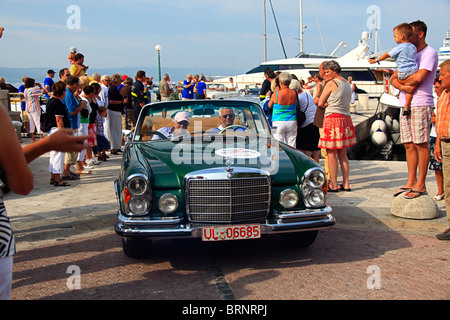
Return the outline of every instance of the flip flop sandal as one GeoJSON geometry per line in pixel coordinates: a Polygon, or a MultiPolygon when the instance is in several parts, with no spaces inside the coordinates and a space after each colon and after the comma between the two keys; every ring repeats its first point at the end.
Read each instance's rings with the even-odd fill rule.
{"type": "Polygon", "coordinates": [[[81,171],[77,171],[77,174],[90,174],[93,172],[90,170],[85,168],[85,169],[81,171]]]}
{"type": "Polygon", "coordinates": [[[329,186],[328,188],[328,192],[336,193],[340,191],[340,188],[336,189],[331,189],[329,186]]]}
{"type": "Polygon", "coordinates": [[[351,190],[351,188],[345,189],[347,188],[343,188],[345,187],[341,184],[339,188],[339,190],[350,192],[351,190]]]}
{"type": "Polygon", "coordinates": [[[75,177],[79,177],[80,175],[71,171],[70,172],[70,176],[75,177]]]}
{"type": "Polygon", "coordinates": [[[408,199],[414,199],[419,197],[423,195],[427,195],[429,193],[426,191],[423,192],[419,191],[411,190],[406,196],[405,194],[405,198],[408,199]],[[416,194],[415,196],[410,194],[416,194]]]}
{"type": "Polygon", "coordinates": [[[62,176],[62,178],[61,176],[62,180],[78,180],[81,178],[78,176],[74,176],[70,175],[68,176],[62,176]]]}
{"type": "Polygon", "coordinates": [[[443,193],[444,194],[440,194],[433,197],[434,200],[436,201],[440,201],[444,199],[445,194],[443,193]]]}
{"type": "Polygon", "coordinates": [[[62,179],[61,180],[55,181],[54,186],[57,187],[62,187],[71,186],[71,184],[67,182],[62,179]]]}
{"type": "Polygon", "coordinates": [[[396,197],[401,194],[408,191],[411,191],[411,188],[405,188],[403,187],[401,188],[396,192],[392,195],[395,197],[396,197]]]}
{"type": "Polygon", "coordinates": [[[50,185],[54,185],[56,181],[55,179],[51,178],[50,181],[50,185]]]}

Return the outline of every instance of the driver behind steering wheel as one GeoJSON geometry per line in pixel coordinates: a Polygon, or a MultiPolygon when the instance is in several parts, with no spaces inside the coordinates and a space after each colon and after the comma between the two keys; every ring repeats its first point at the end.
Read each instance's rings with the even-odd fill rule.
{"type": "Polygon", "coordinates": [[[227,130],[240,131],[244,131],[246,130],[242,126],[238,126],[234,124],[235,116],[234,110],[232,108],[224,107],[219,109],[219,119],[220,119],[222,123],[219,127],[212,129],[211,128],[211,132],[221,132],[225,129],[227,130]],[[226,128],[230,126],[233,126],[229,128],[226,128]]]}

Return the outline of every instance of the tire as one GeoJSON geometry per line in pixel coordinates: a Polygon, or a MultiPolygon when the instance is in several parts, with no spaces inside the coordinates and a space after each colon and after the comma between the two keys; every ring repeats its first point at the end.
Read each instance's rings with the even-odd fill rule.
{"type": "Polygon", "coordinates": [[[131,258],[139,258],[148,257],[151,255],[152,251],[152,240],[141,240],[122,238],[122,245],[123,251],[125,255],[131,258]]]}
{"type": "Polygon", "coordinates": [[[280,236],[285,243],[291,246],[294,246],[298,248],[305,248],[313,244],[318,234],[317,230],[313,231],[298,232],[292,233],[286,233],[280,234],[280,236]]]}

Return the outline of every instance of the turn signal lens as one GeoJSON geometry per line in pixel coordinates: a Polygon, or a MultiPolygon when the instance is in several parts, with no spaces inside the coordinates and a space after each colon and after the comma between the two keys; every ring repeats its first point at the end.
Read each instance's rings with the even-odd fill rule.
{"type": "Polygon", "coordinates": [[[124,199],[126,204],[128,204],[130,200],[131,196],[130,193],[126,187],[124,190],[124,199]]]}

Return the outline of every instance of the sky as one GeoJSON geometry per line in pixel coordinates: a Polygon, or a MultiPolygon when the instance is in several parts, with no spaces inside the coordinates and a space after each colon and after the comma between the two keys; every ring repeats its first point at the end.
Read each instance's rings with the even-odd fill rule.
{"type": "MultiPolygon", "coordinates": [[[[193,73],[199,73],[203,70],[215,68],[245,71],[257,66],[264,60],[264,45],[263,0],[183,0],[162,1],[158,0],[111,0],[107,1],[77,0],[0,0],[0,25],[6,29],[0,43],[0,67],[26,68],[41,67],[58,69],[68,65],[69,47],[75,47],[85,55],[85,64],[99,68],[130,67],[156,67],[158,63],[156,45],[161,45],[161,68],[164,73],[164,67],[191,68],[193,73]]],[[[310,53],[331,53],[341,41],[348,42],[348,51],[356,46],[363,31],[370,31],[368,25],[375,24],[374,14],[379,12],[378,50],[386,50],[395,46],[391,28],[403,22],[410,22],[420,19],[428,24],[427,42],[438,51],[447,29],[450,29],[450,0],[419,1],[415,0],[363,0],[357,1],[303,0],[304,51],[310,53]],[[323,36],[322,44],[320,30],[323,36]]],[[[284,57],[271,9],[270,1],[273,6],[287,56],[292,57],[300,51],[299,37],[300,29],[300,1],[294,0],[266,0],[266,14],[268,46],[268,60],[280,59],[284,57]]],[[[370,49],[374,50],[374,39],[369,39],[370,49]]]]}

